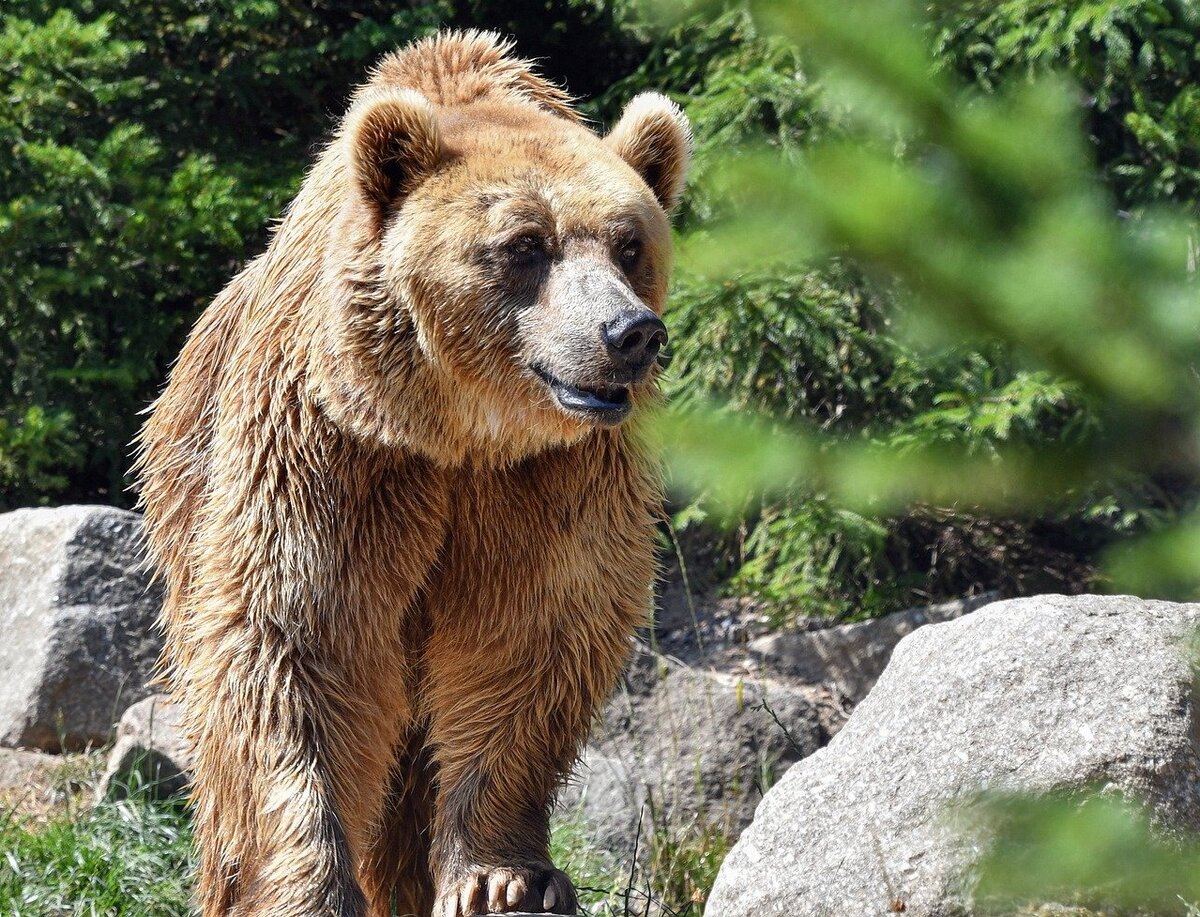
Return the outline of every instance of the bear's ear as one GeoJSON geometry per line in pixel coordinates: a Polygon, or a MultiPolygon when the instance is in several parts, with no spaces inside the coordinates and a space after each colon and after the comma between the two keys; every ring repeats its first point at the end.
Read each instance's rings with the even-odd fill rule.
{"type": "Polygon", "coordinates": [[[443,154],[439,128],[433,107],[424,96],[412,90],[394,89],[369,94],[357,101],[347,115],[344,136],[357,182],[368,199],[385,209],[411,191],[438,166],[443,154]]]}
{"type": "Polygon", "coordinates": [[[641,93],[628,103],[620,119],[604,140],[642,177],[654,193],[660,204],[669,213],[674,209],[684,188],[692,149],[692,133],[686,116],[676,104],[658,92],[641,93]]]}

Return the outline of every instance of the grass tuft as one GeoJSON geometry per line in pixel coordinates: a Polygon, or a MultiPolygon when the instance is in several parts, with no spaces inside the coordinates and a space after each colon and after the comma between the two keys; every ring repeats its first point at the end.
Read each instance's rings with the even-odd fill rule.
{"type": "Polygon", "coordinates": [[[103,802],[91,808],[74,807],[42,824],[14,817],[0,819],[0,913],[7,917],[179,917],[190,914],[191,835],[187,814],[179,804],[155,803],[135,798],[118,802],[103,802]]]}

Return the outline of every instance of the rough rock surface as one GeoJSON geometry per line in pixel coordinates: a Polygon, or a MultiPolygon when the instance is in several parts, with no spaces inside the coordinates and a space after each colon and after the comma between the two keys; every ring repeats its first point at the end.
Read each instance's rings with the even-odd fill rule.
{"type": "Polygon", "coordinates": [[[794,762],[818,749],[829,737],[821,725],[820,698],[812,692],[781,684],[695,670],[644,650],[636,655],[626,675],[623,688],[608,704],[583,761],[560,798],[560,812],[579,812],[600,846],[628,855],[641,822],[644,836],[650,824],[678,826],[699,818],[738,831],[747,824],[761,795],[764,780],[770,782],[794,762]]]}
{"type": "Polygon", "coordinates": [[[830,745],[793,767],[769,793],[722,868],[705,911],[713,917],[836,915],[883,915],[900,911],[915,916],[965,914],[970,908],[970,865],[987,839],[953,830],[952,814],[977,791],[988,789],[1040,792],[1097,783],[1145,798],[1164,823],[1200,829],[1200,757],[1188,644],[1200,620],[1200,607],[1119,597],[1045,597],[1001,602],[950,623],[921,628],[900,643],[882,677],[830,745]]]}
{"type": "Polygon", "coordinates": [[[50,754],[19,749],[0,748],[0,822],[10,819],[41,821],[48,819],[68,806],[72,800],[92,786],[97,775],[97,754],[68,755],[50,754]]]}
{"type": "Polygon", "coordinates": [[[21,792],[26,786],[31,784],[33,776],[56,765],[59,757],[43,753],[18,749],[0,749],[0,798],[21,792]]]}
{"type": "Polygon", "coordinates": [[[99,797],[122,798],[134,786],[153,796],[166,797],[182,792],[189,782],[188,774],[193,762],[191,748],[179,733],[180,710],[166,695],[153,695],[138,702],[125,711],[117,727],[116,740],[108,756],[106,769],[98,789],[99,797]]]}
{"type": "Polygon", "coordinates": [[[660,610],[670,624],[672,656],[668,658],[642,647],[635,655],[618,695],[610,702],[586,752],[560,798],[559,817],[579,817],[587,824],[588,836],[602,848],[628,857],[641,827],[643,837],[653,824],[679,829],[698,817],[717,824],[734,836],[749,823],[764,786],[779,778],[788,767],[825,744],[844,724],[851,710],[870,690],[902,637],[925,624],[956,619],[996,599],[988,595],[903,611],[870,621],[739,641],[752,622],[743,614],[730,618],[732,599],[701,600],[694,609],[705,639],[701,645],[691,610],[679,594],[674,594],[674,607],[660,610]],[[740,621],[724,639],[720,622],[740,621]],[[683,664],[673,655],[678,652],[690,664],[683,664]]]}
{"type": "Polygon", "coordinates": [[[140,516],[110,507],[70,506],[53,509],[24,509],[0,515],[0,671],[0,745],[56,751],[105,742],[120,711],[150,692],[146,686],[161,646],[154,624],[161,602],[160,592],[150,586],[140,550],[140,516]]]}
{"type": "Polygon", "coordinates": [[[647,783],[636,775],[633,762],[606,754],[589,744],[560,795],[554,816],[556,820],[581,818],[589,841],[601,849],[625,858],[632,856],[638,844],[640,826],[643,836],[646,828],[647,783]]]}
{"type": "Polygon", "coordinates": [[[930,606],[907,609],[870,620],[805,632],[772,634],[752,640],[748,647],[751,657],[757,660],[766,672],[811,684],[825,684],[836,690],[849,704],[858,704],[880,677],[900,640],[921,626],[953,620],[997,600],[995,594],[991,593],[930,606]]]}

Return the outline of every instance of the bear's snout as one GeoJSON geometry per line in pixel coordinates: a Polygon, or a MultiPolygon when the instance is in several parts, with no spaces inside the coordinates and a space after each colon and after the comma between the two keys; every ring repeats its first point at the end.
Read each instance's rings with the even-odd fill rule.
{"type": "Polygon", "coordinates": [[[559,407],[572,416],[599,425],[615,425],[627,417],[633,408],[631,389],[648,379],[655,364],[665,365],[663,350],[669,337],[662,319],[638,297],[626,279],[602,256],[588,253],[560,260],[551,267],[537,308],[525,311],[521,332],[528,349],[523,353],[529,372],[548,387],[559,407]]]}
{"type": "Polygon", "coordinates": [[[636,309],[624,309],[618,312],[601,326],[601,335],[613,366],[613,374],[615,378],[633,383],[641,381],[665,345],[668,337],[666,327],[660,318],[647,308],[641,307],[636,309]]]}

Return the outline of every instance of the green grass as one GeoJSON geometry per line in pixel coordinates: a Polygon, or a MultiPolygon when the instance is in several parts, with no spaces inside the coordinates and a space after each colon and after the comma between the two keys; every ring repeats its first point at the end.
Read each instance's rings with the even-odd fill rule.
{"type": "Polygon", "coordinates": [[[591,841],[581,820],[577,818],[567,818],[554,822],[551,840],[551,856],[556,866],[571,878],[578,892],[581,908],[589,914],[598,915],[607,914],[613,909],[620,910],[623,870],[613,855],[599,848],[591,841]]]}
{"type": "MultiPolygon", "coordinates": [[[[145,799],[136,793],[129,799],[89,806],[74,797],[65,810],[41,820],[0,813],[0,917],[182,917],[191,913],[189,899],[193,859],[188,812],[182,805],[145,799]]],[[[553,860],[576,882],[583,911],[596,917],[645,913],[649,902],[658,913],[698,915],[729,843],[715,831],[656,831],[643,838],[644,862],[631,873],[628,865],[595,846],[579,819],[565,819],[555,823],[552,839],[553,860]]]]}
{"type": "Polygon", "coordinates": [[[0,823],[0,916],[9,917],[172,917],[190,914],[191,835],[187,815],[179,805],[130,800],[87,807],[77,805],[39,825],[9,816],[0,823]]]}
{"type": "Polygon", "coordinates": [[[552,855],[556,864],[572,878],[578,891],[582,910],[593,917],[616,917],[629,914],[656,913],[671,917],[697,917],[701,915],[722,861],[733,844],[729,835],[717,825],[694,821],[668,827],[644,827],[639,840],[639,853],[636,864],[620,861],[610,853],[595,847],[581,819],[568,817],[555,823],[552,835],[552,855]]]}
{"type": "Polygon", "coordinates": [[[733,842],[727,833],[716,824],[694,824],[683,830],[657,830],[649,837],[649,860],[645,871],[649,879],[648,886],[667,914],[690,915],[701,914],[720,867],[733,842]]]}

